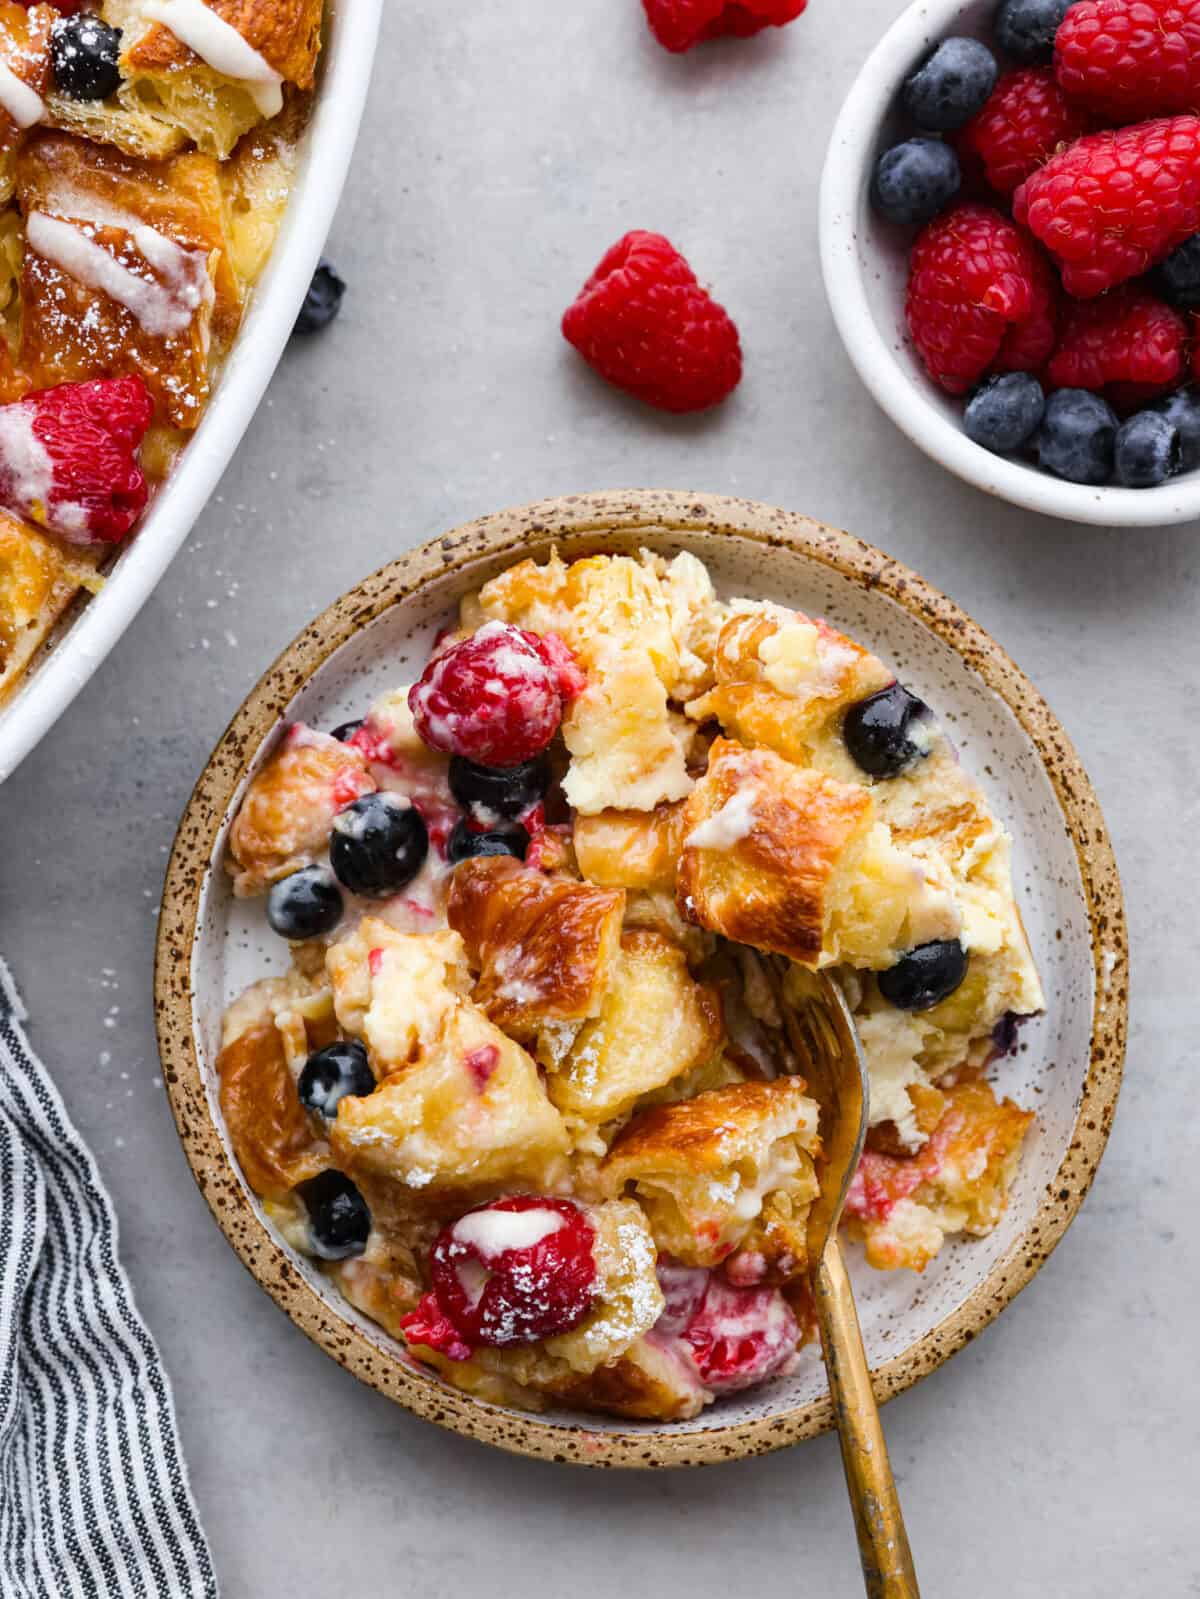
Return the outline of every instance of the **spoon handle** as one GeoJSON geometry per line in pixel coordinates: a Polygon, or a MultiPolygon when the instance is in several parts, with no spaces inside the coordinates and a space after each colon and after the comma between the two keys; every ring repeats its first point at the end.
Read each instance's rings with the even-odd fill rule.
{"type": "Polygon", "coordinates": [[[829,1239],[812,1280],[824,1354],[841,1446],[844,1469],[852,1505],[868,1599],[919,1599],[918,1585],[872,1385],[849,1279],[836,1235],[829,1239]]]}

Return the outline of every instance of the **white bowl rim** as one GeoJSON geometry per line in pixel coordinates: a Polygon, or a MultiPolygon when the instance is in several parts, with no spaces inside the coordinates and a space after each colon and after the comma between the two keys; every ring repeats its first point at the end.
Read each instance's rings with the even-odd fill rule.
{"type": "Polygon", "coordinates": [[[902,368],[870,311],[858,249],[858,228],[882,122],[902,80],[929,41],[947,33],[969,8],[965,0],[914,0],[887,31],[862,65],[836,120],[823,167],[818,207],[820,259],[825,288],[837,329],[858,374],[879,405],[914,444],[964,481],[1021,507],[1079,523],[1127,527],[1164,526],[1200,517],[1200,468],[1159,487],[1142,490],[1073,484],[983,449],[938,411],[929,395],[902,368]]]}
{"type": "Polygon", "coordinates": [[[0,783],[11,773],[76,697],[131,623],[187,537],[214,492],[258,406],[287,343],[328,234],[347,175],[365,105],[384,0],[331,0],[329,38],[296,182],[269,266],[253,297],[245,329],[237,339],[197,431],[107,581],[0,712],[0,783]]]}

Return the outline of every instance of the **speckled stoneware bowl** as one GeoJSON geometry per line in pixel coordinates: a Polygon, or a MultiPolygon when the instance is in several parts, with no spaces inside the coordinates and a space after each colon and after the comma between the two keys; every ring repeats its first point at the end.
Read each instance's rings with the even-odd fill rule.
{"type": "Polygon", "coordinates": [[[223,1005],[253,979],[285,968],[286,948],[268,929],[260,902],[236,903],[221,864],[228,826],[245,785],[292,717],[327,728],[361,713],[380,689],[413,679],[425,661],[430,641],[461,595],[519,557],[545,555],[553,541],[567,558],[600,551],[691,550],[707,562],[723,592],[772,598],[827,618],[880,653],[938,712],[1014,836],[1017,891],[1048,996],[1048,1013],[1023,1029],[1020,1052],[997,1069],[1001,1089],[1037,1111],[1007,1214],[991,1237],[949,1245],[924,1274],[878,1274],[852,1261],[867,1346],[880,1398],[891,1398],[937,1367],[992,1320],[1044,1263],[1087,1192],[1107,1137],[1120,1082],[1126,1015],[1126,933],[1118,875],[1101,812],[1070,742],[1043,700],[1000,648],[947,598],[869,545],[803,517],[746,501],[691,494],[638,491],[568,497],[494,515],[436,539],[370,576],[305,629],[248,696],[202,774],[179,829],[164,891],[156,971],[157,1020],[164,1075],[188,1160],[217,1220],[246,1266],[299,1327],[355,1375],[429,1420],[502,1448],[545,1458],[605,1466],[697,1465],[765,1452],[819,1433],[832,1423],[820,1353],[807,1349],[795,1374],[722,1401],[692,1422],[667,1425],[629,1423],[558,1411],[532,1415],[480,1403],[446,1386],[352,1308],[269,1227],[231,1159],[217,1104],[214,1067],[223,1005]]]}

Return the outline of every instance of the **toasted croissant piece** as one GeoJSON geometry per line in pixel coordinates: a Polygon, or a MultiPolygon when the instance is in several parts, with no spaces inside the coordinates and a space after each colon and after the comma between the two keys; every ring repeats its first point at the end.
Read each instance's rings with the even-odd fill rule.
{"type": "MultiPolygon", "coordinates": [[[[104,0],[105,19],[123,29],[122,85],[118,93],[119,109],[129,117],[139,116],[185,136],[202,151],[224,159],[242,135],[279,111],[284,99],[269,78],[261,84],[230,76],[206,62],[170,29],[170,6],[164,19],[146,16],[145,0],[104,0]]],[[[233,28],[259,57],[276,85],[291,85],[300,90],[312,89],[320,42],[322,0],[204,0],[217,19],[233,28]]],[[[187,31],[186,14],[180,24],[180,33],[187,31]]]]}
{"type": "Polygon", "coordinates": [[[598,1014],[619,949],[624,893],[544,876],[508,857],[476,857],[459,864],[452,879],[447,907],[449,925],[462,935],[472,965],[480,970],[474,997],[497,1025],[514,1038],[530,1040],[545,1023],[576,1022],[598,1014]]]}
{"type": "Polygon", "coordinates": [[[375,788],[360,750],[298,723],[290,727],[282,745],[250,783],[230,832],[228,869],[233,877],[235,893],[244,898],[262,892],[272,883],[311,862],[323,851],[329,839],[335,814],[355,798],[375,788]]]}
{"type": "Polygon", "coordinates": [[[604,810],[594,814],[576,816],[572,840],[579,869],[587,881],[603,887],[673,893],[683,835],[683,802],[659,805],[652,811],[604,810]]]}
{"type": "Polygon", "coordinates": [[[328,1144],[318,1139],[300,1101],[294,1077],[289,1067],[284,1037],[269,1015],[239,1032],[224,1044],[217,1061],[220,1105],[237,1161],[251,1189],[260,1197],[281,1201],[299,1184],[319,1174],[331,1164],[328,1144]]]}
{"type": "Polygon", "coordinates": [[[1008,1099],[998,1100],[990,1084],[983,1080],[965,1081],[946,1090],[947,1107],[931,1138],[917,1155],[897,1156],[868,1148],[852,1183],[845,1211],[851,1233],[864,1241],[868,1262],[881,1270],[904,1266],[920,1272],[940,1249],[947,1236],[962,1233],[981,1236],[992,1230],[1005,1210],[1024,1135],[1035,1118],[1008,1099]]]}
{"type": "Polygon", "coordinates": [[[27,386],[40,387],[107,374],[137,373],[146,381],[162,418],[182,429],[195,428],[209,391],[209,356],[229,344],[240,322],[243,297],[227,253],[218,163],[206,156],[188,152],[165,163],[146,162],[59,132],[42,130],[29,137],[17,158],[16,194],[25,222],[25,252],[21,283],[22,318],[16,369],[27,386]],[[85,280],[106,275],[106,289],[85,280]]]}
{"type": "Polygon", "coordinates": [[[737,610],[721,629],[715,657],[715,688],[687,705],[687,715],[701,721],[715,716],[729,736],[750,747],[764,747],[804,765],[850,706],[891,683],[894,675],[870,652],[822,622],[774,605],[761,604],[737,610]]]}
{"type": "Polygon", "coordinates": [[[620,1194],[629,1184],[646,1212],[659,1249],[685,1265],[713,1266],[738,1251],[762,1255],[764,1272],[790,1276],[804,1267],[806,1216],[818,1189],[812,1158],[819,1147],[817,1104],[806,1095],[802,1080],[786,1076],[769,1082],[746,1082],[700,1094],[695,1099],[642,1111],[618,1136],[600,1171],[611,1192],[620,1194]]]}
{"type": "Polygon", "coordinates": [[[721,1040],[720,1006],[714,989],[691,978],[683,949],[653,930],[626,931],[597,1017],[583,1023],[565,1057],[547,1079],[550,1099],[565,1115],[600,1125],[624,1114],[642,1095],[654,1092],[716,1054],[721,1040]]]}
{"type": "Polygon", "coordinates": [[[82,547],[68,547],[0,511],[0,704],[17,684],[42,643],[80,590],[96,586],[97,553],[82,547]]]}
{"type": "Polygon", "coordinates": [[[365,918],[348,938],[332,945],[326,955],[338,1018],[344,1028],[362,1037],[381,1085],[368,1097],[342,1099],[330,1137],[337,1163],[352,1176],[385,1178],[408,1189],[415,1203],[437,1206],[449,1195],[475,1195],[496,1184],[547,1183],[569,1145],[562,1119],[548,1100],[532,1058],[464,995],[468,980],[459,935],[446,931],[430,934],[401,933],[377,918],[365,918]]]}
{"type": "Polygon", "coordinates": [[[749,750],[722,738],[713,745],[708,771],[685,805],[683,847],[675,894],[682,914],[729,939],[815,967],[841,960],[879,968],[890,967],[904,950],[929,939],[958,935],[959,915],[947,875],[935,878],[929,868],[894,847],[885,828],[877,824],[870,791],[789,763],[767,749],[749,750]]]}

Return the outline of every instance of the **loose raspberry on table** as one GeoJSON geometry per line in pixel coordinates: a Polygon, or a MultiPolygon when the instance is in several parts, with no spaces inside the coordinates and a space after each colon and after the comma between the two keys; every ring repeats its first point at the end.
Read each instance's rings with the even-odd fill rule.
{"type": "Polygon", "coordinates": [[[1080,104],[1114,121],[1129,122],[1195,110],[1200,104],[1200,0],[1081,0],[1069,8],[1058,30],[1055,44],[1057,79],[1066,93],[1080,104]]]}
{"type": "Polygon", "coordinates": [[[1048,67],[1025,67],[1011,72],[1002,77],[982,110],[960,131],[959,149],[980,158],[989,185],[1000,194],[1010,195],[1027,177],[1063,147],[1075,141],[1089,129],[1088,113],[1070,104],[1048,67]]]}
{"type": "Polygon", "coordinates": [[[1019,187],[1012,198],[1015,221],[1029,228],[1059,263],[1064,289],[1076,298],[1089,299],[1149,269],[1200,228],[1200,116],[1177,116],[1087,135],[1048,161],[1019,187]]]}
{"type": "Polygon", "coordinates": [[[145,506],[149,490],[135,454],[150,423],[154,409],[145,384],[138,376],[62,385],[30,394],[25,399],[0,407],[0,505],[73,543],[118,542],[130,532],[145,506]]]}
{"type": "Polygon", "coordinates": [[[1077,388],[1102,392],[1120,413],[1135,410],[1178,385],[1184,376],[1187,327],[1183,316],[1149,293],[1134,287],[1123,287],[1092,301],[1070,305],[1064,315],[1058,344],[1046,370],[1047,383],[1054,388],[1077,388]]]}
{"type": "Polygon", "coordinates": [[[1018,339],[1006,352],[1006,369],[1021,369],[1024,363],[1035,365],[1037,351],[1044,344],[1043,361],[1053,345],[1053,334],[1047,341],[1047,303],[1051,292],[1048,275],[1039,269],[1036,247],[1007,219],[988,207],[972,204],[958,207],[929,224],[917,238],[911,254],[906,316],[915,347],[934,381],[950,393],[965,393],[996,362],[1011,335],[1032,332],[1032,350],[1024,349],[1018,339]]]}
{"type": "Polygon", "coordinates": [[[643,0],[648,23],[657,41],[672,53],[683,52],[702,42],[721,36],[749,37],[770,26],[782,26],[798,18],[806,10],[807,0],[735,0],[643,0]]]}
{"type": "Polygon", "coordinates": [[[577,663],[561,639],[547,640],[511,625],[494,620],[483,625],[476,634],[433,658],[409,693],[409,704],[418,736],[430,747],[490,767],[513,767],[535,756],[551,742],[561,722],[566,702],[579,690],[582,675],[577,663]]]}
{"type": "Polygon", "coordinates": [[[687,262],[663,236],[639,230],[628,233],[607,252],[562,320],[563,335],[602,377],[660,409],[678,413],[705,409],[724,399],[739,382],[743,365],[737,329],[725,310],[700,286],[687,262]]]}
{"type": "Polygon", "coordinates": [[[438,1312],[467,1347],[507,1347],[534,1343],[570,1330],[586,1316],[596,1297],[596,1270],[593,1254],[594,1232],[580,1207],[566,1199],[515,1195],[468,1212],[440,1234],[433,1247],[430,1264],[434,1305],[423,1305],[401,1324],[410,1342],[425,1342],[459,1359],[448,1347],[451,1337],[438,1319],[438,1312]],[[441,1339],[441,1345],[431,1342],[430,1332],[441,1339]]]}

